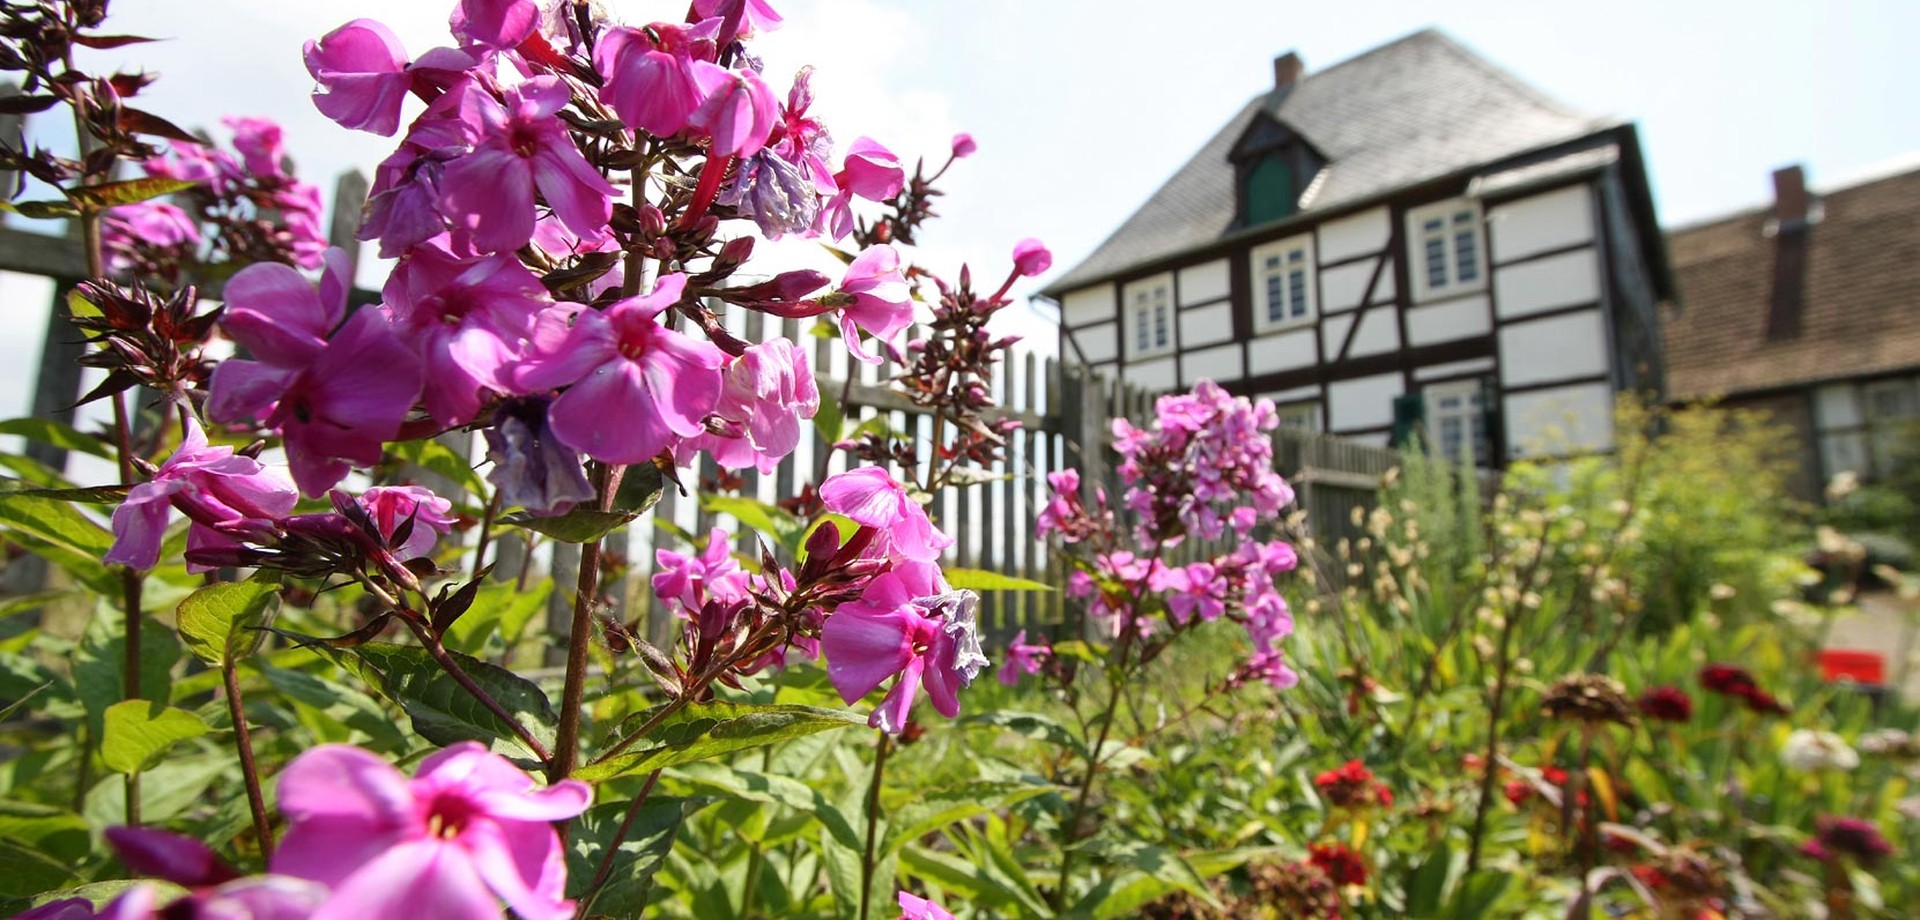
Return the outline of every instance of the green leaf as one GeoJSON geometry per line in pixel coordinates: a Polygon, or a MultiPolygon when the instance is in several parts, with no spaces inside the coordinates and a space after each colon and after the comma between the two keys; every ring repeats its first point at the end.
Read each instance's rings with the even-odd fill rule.
{"type": "Polygon", "coordinates": [[[1410,917],[1423,918],[1437,918],[1442,916],[1441,908],[1446,886],[1455,864],[1456,851],[1451,847],[1443,845],[1432,850],[1416,869],[1411,874],[1406,885],[1406,911],[1410,917]]]}
{"type": "Polygon", "coordinates": [[[141,202],[196,187],[197,182],[181,179],[168,179],[148,177],[115,182],[84,186],[64,190],[69,200],[77,207],[91,211],[102,211],[113,207],[141,202]]]}
{"type": "MultiPolygon", "coordinates": [[[[101,738],[106,710],[123,699],[125,640],[120,634],[121,617],[97,616],[74,657],[73,688],[87,713],[90,738],[101,738]]],[[[139,681],[143,695],[158,700],[171,700],[172,685],[171,670],[182,656],[178,635],[149,618],[144,618],[138,659],[139,681]]]]}
{"type": "MultiPolygon", "coordinates": [[[[824,731],[866,725],[866,720],[848,711],[796,705],[755,705],[725,702],[690,704],[667,718],[632,750],[578,769],[573,776],[590,782],[703,760],[824,731]]],[[[657,708],[630,716],[622,725],[638,728],[657,712],[657,708]]]]}
{"type": "Polygon", "coordinates": [[[33,488],[16,490],[9,494],[32,496],[65,502],[110,505],[118,505],[128,497],[129,489],[123,486],[101,486],[82,488],[33,488]]]}
{"type": "Polygon", "coordinates": [[[89,825],[81,815],[60,808],[0,798],[0,837],[28,845],[36,850],[76,865],[85,860],[90,848],[89,825]]]}
{"type": "Polygon", "coordinates": [[[18,418],[0,422],[0,435],[13,435],[67,450],[85,453],[104,459],[114,459],[111,451],[102,439],[81,432],[70,425],[53,420],[34,418],[18,418]]]}
{"type": "Polygon", "coordinates": [[[1453,920],[1478,920],[1487,916],[1506,891],[1513,879],[1512,874],[1506,871],[1482,869],[1466,876],[1443,915],[1453,920]]]}
{"type": "MultiPolygon", "coordinates": [[[[461,741],[504,742],[533,759],[538,754],[526,748],[513,729],[460,686],[423,648],[374,642],[345,650],[315,645],[314,650],[360,676],[384,696],[399,704],[407,713],[417,734],[442,747],[461,741]]],[[[510,671],[456,652],[450,654],[466,673],[542,744],[551,746],[558,719],[546,694],[534,683],[510,671]]]]}
{"type": "Polygon", "coordinates": [[[565,543],[589,543],[632,521],[638,515],[619,512],[606,512],[584,507],[577,507],[564,514],[553,516],[536,516],[520,511],[500,517],[500,523],[521,527],[565,543]]]}
{"type": "Polygon", "coordinates": [[[4,722],[33,698],[53,685],[53,681],[47,681],[30,690],[10,704],[0,709],[0,723],[4,722]]]}
{"type": "Polygon", "coordinates": [[[432,438],[389,444],[388,448],[394,456],[405,462],[421,468],[453,482],[472,495],[478,497],[487,495],[486,484],[468,461],[446,445],[432,438]]]}
{"type": "Polygon", "coordinates": [[[175,744],[205,734],[209,729],[205,721],[192,712],[145,700],[127,700],[107,708],[104,717],[104,730],[100,747],[101,761],[111,770],[125,774],[140,773],[160,763],[175,744]]]}
{"type": "Polygon", "coordinates": [[[246,666],[256,667],[274,689],[287,698],[305,706],[338,724],[367,735],[377,747],[401,748],[403,740],[401,732],[389,713],[377,700],[355,688],[309,673],[272,666],[262,658],[248,660],[246,666]]]}
{"type": "Polygon", "coordinates": [[[155,903],[164,905],[188,894],[186,889],[172,882],[156,879],[117,879],[106,881],[96,882],[56,891],[47,891],[34,895],[31,903],[36,907],[55,901],[77,898],[90,902],[96,910],[103,908],[132,888],[143,885],[152,886],[156,894],[155,903]]]}
{"type": "Polygon", "coordinates": [[[177,628],[188,650],[207,663],[215,665],[247,656],[258,646],[262,633],[254,627],[266,622],[279,595],[280,585],[257,578],[235,583],[218,583],[200,588],[183,600],[177,609],[177,628]]]}
{"type": "Polygon", "coordinates": [[[71,865],[17,842],[0,838],[0,897],[15,898],[28,898],[48,890],[68,885],[77,879],[71,865]]]}
{"type": "Polygon", "coordinates": [[[61,219],[78,215],[79,211],[70,202],[55,200],[32,200],[34,201],[6,202],[3,210],[11,211],[31,219],[61,219]]]}
{"type": "Polygon", "coordinates": [[[1000,811],[1020,802],[1056,791],[1056,787],[1036,784],[979,782],[955,788],[942,789],[921,795],[889,814],[890,832],[882,852],[890,853],[948,825],[984,814],[1000,811]]]}
{"type": "MultiPolygon", "coordinates": [[[[703,805],[704,801],[661,797],[648,799],[636,815],[620,845],[606,881],[591,902],[579,904],[581,916],[642,917],[653,887],[653,876],[664,861],[685,818],[703,805]]],[[[606,853],[606,849],[625,819],[631,803],[617,802],[594,806],[576,820],[568,837],[567,861],[570,898],[583,898],[606,853]]]]}
{"type": "Polygon", "coordinates": [[[672,775],[693,790],[737,800],[774,804],[811,816],[817,820],[840,845],[856,849],[861,848],[863,838],[839,808],[829,801],[819,788],[789,776],[737,768],[730,765],[711,762],[681,764],[672,775]]]}
{"type": "Polygon", "coordinates": [[[817,434],[824,443],[830,446],[842,439],[844,428],[844,408],[836,397],[824,394],[820,401],[813,421],[817,434]]]}
{"type": "Polygon", "coordinates": [[[1076,753],[1084,758],[1086,754],[1085,746],[1064,726],[1052,719],[1038,714],[1014,712],[990,712],[966,716],[959,720],[959,724],[968,726],[981,725],[994,727],[1013,732],[1029,739],[1046,741],[1076,753]]]}
{"type": "Polygon", "coordinates": [[[954,854],[917,845],[909,845],[899,853],[900,868],[909,875],[929,881],[963,901],[981,908],[995,909],[1000,915],[1042,917],[1053,915],[1044,902],[1022,890],[1019,886],[1005,884],[994,872],[974,861],[954,854]]]}
{"type": "Polygon", "coordinates": [[[493,628],[497,623],[503,641],[510,644],[518,640],[529,622],[545,605],[553,589],[551,580],[543,579],[522,591],[514,582],[498,582],[482,586],[469,610],[448,628],[442,640],[450,649],[471,654],[479,654],[485,647],[493,628]]]}
{"type": "Polygon", "coordinates": [[[808,522],[776,506],[746,497],[721,495],[705,495],[701,501],[703,509],[711,513],[731,515],[742,524],[794,552],[799,550],[799,537],[807,530],[808,522]]]}
{"type": "Polygon", "coordinates": [[[119,582],[101,561],[113,544],[112,534],[68,502],[19,492],[0,493],[0,523],[21,545],[61,566],[91,588],[103,594],[118,594],[119,582]]]}
{"type": "Polygon", "coordinates": [[[624,471],[619,487],[614,495],[613,510],[637,516],[654,506],[664,493],[666,482],[663,474],[659,467],[652,463],[631,465],[624,471]]]}
{"type": "Polygon", "coordinates": [[[1052,587],[1043,583],[991,571],[967,568],[943,568],[942,572],[951,586],[956,589],[969,589],[977,591],[996,591],[1001,590],[1024,591],[1053,591],[1052,587]]]}

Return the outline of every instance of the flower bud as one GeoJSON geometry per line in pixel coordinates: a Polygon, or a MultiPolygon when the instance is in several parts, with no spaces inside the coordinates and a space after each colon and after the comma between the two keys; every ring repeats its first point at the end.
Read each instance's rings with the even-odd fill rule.
{"type": "Polygon", "coordinates": [[[1038,239],[1028,238],[1020,241],[1014,246],[1013,255],[1016,272],[1023,277],[1034,277],[1045,272],[1052,266],[1052,255],[1038,239]]]}
{"type": "Polygon", "coordinates": [[[965,158],[975,152],[977,148],[975,141],[969,133],[962,132],[955,135],[952,140],[951,156],[955,159],[965,158]]]}

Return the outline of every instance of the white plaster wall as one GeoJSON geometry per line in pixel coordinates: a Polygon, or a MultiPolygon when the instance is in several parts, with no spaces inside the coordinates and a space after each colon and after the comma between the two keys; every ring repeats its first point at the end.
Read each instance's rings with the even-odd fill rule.
{"type": "Polygon", "coordinates": [[[1323,351],[1329,361],[1337,360],[1341,348],[1345,341],[1348,331],[1355,320],[1356,313],[1324,318],[1320,325],[1323,351]]]}
{"type": "Polygon", "coordinates": [[[1195,309],[1182,311],[1179,317],[1181,342],[1183,347],[1192,348],[1229,340],[1233,337],[1231,307],[1230,303],[1221,303],[1195,309]]]}
{"type": "MultiPolygon", "coordinates": [[[[1320,281],[1322,312],[1332,312],[1351,308],[1361,303],[1379,259],[1366,259],[1356,262],[1322,271],[1320,281]]],[[[1390,265],[1383,270],[1372,299],[1374,303],[1390,301],[1395,293],[1392,269],[1390,265]]]]}
{"type": "Polygon", "coordinates": [[[1602,373],[1608,370],[1606,336],[1600,312],[1596,309],[1538,320],[1503,326],[1498,337],[1503,382],[1509,387],[1602,373]]]}
{"type": "Polygon", "coordinates": [[[1484,358],[1417,367],[1414,371],[1415,380],[1428,380],[1491,371],[1496,363],[1490,358],[1484,358]]]}
{"type": "Polygon", "coordinates": [[[1244,376],[1244,363],[1240,344],[1233,344],[1186,352],[1181,358],[1181,386],[1190,386],[1199,379],[1205,378],[1220,382],[1232,381],[1244,376]]]}
{"type": "Polygon", "coordinates": [[[1512,318],[1555,308],[1597,301],[1599,294],[1595,251],[1590,247],[1561,255],[1541,259],[1499,270],[1494,281],[1497,307],[1502,318],[1512,318]]]}
{"type": "Polygon", "coordinates": [[[1248,350],[1248,375],[1259,375],[1314,366],[1319,358],[1314,343],[1314,329],[1308,327],[1292,331],[1255,338],[1250,342],[1248,350]]]}
{"type": "Polygon", "coordinates": [[[1376,208],[1322,224],[1317,231],[1319,260],[1324,264],[1383,249],[1388,243],[1390,220],[1387,208],[1376,208]]]}
{"type": "Polygon", "coordinates": [[[1484,335],[1491,330],[1491,317],[1485,295],[1481,294],[1431,304],[1410,309],[1407,315],[1407,330],[1411,346],[1418,346],[1484,335]]]}
{"type": "Polygon", "coordinates": [[[1605,450],[1613,444],[1611,416],[1614,396],[1606,383],[1583,385],[1527,392],[1506,397],[1503,406],[1511,457],[1552,456],[1584,451],[1605,450]]]}
{"type": "Polygon", "coordinates": [[[1400,374],[1392,373],[1332,383],[1327,388],[1330,428],[1333,432],[1389,425],[1393,422],[1392,404],[1394,399],[1403,394],[1403,381],[1400,374]]]}
{"type": "Polygon", "coordinates": [[[1177,385],[1176,374],[1176,359],[1171,356],[1135,363],[1129,363],[1126,368],[1125,377],[1128,382],[1151,391],[1171,390],[1177,385]]]}
{"type": "Polygon", "coordinates": [[[1590,187],[1580,184],[1502,204],[1491,211],[1489,218],[1492,252],[1496,262],[1502,262],[1591,240],[1593,235],[1592,197],[1590,187]]]}
{"type": "Polygon", "coordinates": [[[1307,399],[1324,402],[1324,396],[1320,388],[1316,384],[1284,390],[1271,391],[1260,394],[1260,398],[1269,399],[1276,403],[1295,402],[1307,399]]]}
{"type": "Polygon", "coordinates": [[[1348,357],[1359,357],[1397,350],[1399,346],[1399,334],[1395,308],[1389,305],[1370,308],[1358,314],[1360,326],[1355,336],[1352,349],[1348,357]]]}
{"type": "Polygon", "coordinates": [[[1072,334],[1089,364],[1114,359],[1118,354],[1117,327],[1115,323],[1107,322],[1074,330],[1072,334]]]}
{"type": "Polygon", "coordinates": [[[1190,306],[1227,298],[1229,294],[1229,272],[1227,260],[1221,259],[1180,269],[1178,273],[1179,297],[1181,306],[1190,306]]]}
{"type": "Polygon", "coordinates": [[[1107,284],[1069,292],[1063,298],[1061,307],[1063,322],[1071,326],[1113,319],[1115,307],[1115,285],[1107,284]]]}
{"type": "Polygon", "coordinates": [[[1382,448],[1389,446],[1390,432],[1375,432],[1371,433],[1345,436],[1347,439],[1355,443],[1371,447],[1382,448]]]}
{"type": "Polygon", "coordinates": [[[1863,424],[1863,420],[1857,388],[1850,384],[1829,384],[1818,388],[1815,392],[1815,411],[1816,427],[1826,429],[1849,427],[1863,424]]]}

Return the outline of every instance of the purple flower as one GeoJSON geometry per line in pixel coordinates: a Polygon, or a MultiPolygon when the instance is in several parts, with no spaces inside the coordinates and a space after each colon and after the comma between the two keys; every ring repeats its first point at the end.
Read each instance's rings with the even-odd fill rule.
{"type": "Polygon", "coordinates": [[[513,49],[533,33],[539,21],[540,11],[532,0],[461,0],[449,19],[450,33],[467,43],[498,51],[513,49]]]}
{"type": "Polygon", "coordinates": [[[862,467],[829,477],[820,487],[819,496],[826,510],[846,515],[857,523],[879,530],[885,539],[875,543],[903,558],[918,562],[935,562],[943,550],[953,544],[953,540],[935,528],[921,505],[907,494],[905,488],[880,467],[862,467]]]}
{"type": "Polygon", "coordinates": [[[587,809],[592,793],[586,784],[569,779],[541,789],[524,773],[476,742],[462,742],[426,757],[411,780],[371,753],[346,745],[324,745],[301,754],[284,769],[279,779],[279,803],[290,824],[272,861],[275,872],[320,882],[333,890],[326,904],[312,916],[319,920],[400,916],[412,920],[463,920],[500,914],[500,900],[525,920],[568,920],[575,906],[564,898],[566,868],[562,846],[551,822],[572,818],[587,809]]]}
{"type": "Polygon", "coordinates": [[[764,474],[771,474],[783,458],[792,453],[803,437],[803,421],[815,417],[821,398],[805,352],[783,337],[751,346],[728,366],[724,379],[724,389],[713,413],[738,434],[707,434],[687,445],[708,451],[719,465],[727,469],[757,468],[764,474]]]}
{"type": "Polygon", "coordinates": [[[536,315],[550,303],[545,286],[515,258],[504,254],[461,260],[432,244],[413,248],[392,273],[383,293],[402,333],[418,348],[426,370],[423,399],[429,414],[444,425],[461,425],[473,419],[483,403],[482,391],[512,389],[503,372],[521,358],[536,315]]]}
{"type": "Polygon", "coordinates": [[[696,554],[688,555],[665,549],[656,549],[657,572],[650,581],[657,596],[679,604],[678,613],[689,616],[701,610],[711,601],[731,603],[745,598],[749,580],[747,574],[732,557],[729,535],[718,527],[710,531],[705,549],[696,554]]]}
{"type": "Polygon", "coordinates": [[[729,183],[716,197],[716,203],[735,207],[750,216],[767,239],[777,239],[788,233],[805,233],[814,229],[820,210],[820,196],[811,179],[796,165],[784,159],[771,147],[740,161],[729,183]]]}
{"type": "Polygon", "coordinates": [[[881,363],[879,357],[866,351],[856,330],[864,330],[892,350],[891,338],[912,323],[913,311],[909,286],[901,269],[899,254],[891,245],[881,244],[865,250],[849,264],[838,292],[851,301],[841,310],[841,328],[850,353],[859,360],[871,364],[881,363]]]}
{"type": "Polygon", "coordinates": [[[736,18],[738,31],[735,37],[747,37],[757,33],[776,30],[784,21],[766,0],[694,0],[693,7],[694,13],[702,19],[719,18],[736,18]]]}
{"type": "Polygon", "coordinates": [[[1047,271],[1052,263],[1052,255],[1038,239],[1028,238],[1020,241],[1014,246],[1013,257],[1016,274],[1026,277],[1035,277],[1047,271]]]}
{"type": "Polygon", "coordinates": [[[423,486],[370,487],[358,497],[358,502],[366,510],[378,529],[383,540],[390,543],[401,525],[411,520],[412,526],[407,538],[390,550],[397,559],[408,560],[431,555],[438,537],[448,534],[455,520],[451,513],[451,502],[423,486]]]}
{"type": "Polygon", "coordinates": [[[997,672],[997,679],[1005,686],[1014,686],[1022,674],[1036,674],[1040,672],[1047,659],[1051,657],[1052,649],[1043,641],[1039,644],[1027,644],[1024,628],[1016,634],[1008,648],[1006,660],[997,672]]]}
{"type": "Polygon", "coordinates": [[[905,725],[919,689],[924,688],[936,710],[950,719],[959,713],[958,692],[988,663],[980,648],[975,616],[979,596],[970,591],[954,591],[934,577],[931,584],[915,584],[914,566],[905,571],[894,570],[872,580],[860,600],[840,605],[827,619],[821,633],[821,647],[827,657],[829,679],[847,704],[854,704],[892,676],[899,678],[869,718],[869,725],[890,733],[898,733],[905,725]]]}
{"type": "Polygon", "coordinates": [[[305,45],[304,56],[308,71],[323,89],[313,94],[314,105],[325,115],[345,127],[391,137],[398,128],[401,107],[410,84],[405,51],[397,36],[385,25],[372,19],[356,19],[305,45]]]}
{"type": "Polygon", "coordinates": [[[255,176],[266,177],[278,177],[283,175],[282,164],[285,157],[282,128],[275,122],[267,118],[229,116],[221,120],[234,133],[233,146],[241,154],[247,170],[255,176]]]}
{"type": "Polygon", "coordinates": [[[720,399],[725,355],[714,346],[660,326],[655,316],[680,301],[687,277],[676,273],[661,277],[652,295],[624,299],[601,311],[582,309],[562,342],[525,363],[516,377],[521,387],[535,390],[571,386],[549,408],[550,427],[561,442],[604,462],[629,464],[647,461],[672,445],[675,439],[693,437],[705,431],[704,419],[720,399]]]}
{"type": "Polygon", "coordinates": [[[485,430],[491,467],[486,478],[499,490],[503,503],[520,506],[535,514],[564,514],[573,504],[594,498],[595,490],[584,474],[579,453],[556,439],[547,428],[548,400],[531,398],[514,400],[498,410],[495,427],[485,430]]]}
{"type": "Polygon", "coordinates": [[[187,894],[163,905],[158,885],[135,884],[96,914],[84,899],[65,899],[18,916],[35,920],[89,920],[96,917],[117,920],[173,920],[177,918],[277,920],[304,920],[327,899],[327,889],[313,882],[279,875],[241,877],[201,841],[153,828],[109,827],[104,835],[124,864],[138,875],[156,877],[190,889],[187,894]]]}
{"type": "Polygon", "coordinates": [[[977,144],[969,133],[962,132],[955,135],[952,140],[951,151],[951,158],[956,159],[964,158],[976,152],[977,144]]]}
{"type": "Polygon", "coordinates": [[[706,98],[702,85],[718,82],[725,73],[724,68],[694,56],[695,40],[684,27],[657,23],[644,30],[625,27],[611,28],[600,38],[593,55],[595,68],[605,81],[598,94],[624,122],[665,138],[685,131],[691,116],[706,98]]]}
{"type": "Polygon", "coordinates": [[[101,223],[102,246],[108,257],[109,268],[115,272],[127,272],[137,267],[140,247],[175,250],[174,258],[184,261],[192,257],[202,238],[195,220],[179,207],[162,201],[152,200],[116,207],[106,212],[101,223]]]}
{"type": "Polygon", "coordinates": [[[845,158],[843,167],[836,177],[837,184],[857,196],[876,202],[889,202],[899,195],[905,181],[905,174],[898,157],[881,144],[867,137],[860,137],[852,143],[845,158]]]}
{"type": "Polygon", "coordinates": [[[898,893],[898,901],[903,913],[897,920],[955,920],[954,915],[939,905],[930,900],[902,891],[898,893]]]}
{"type": "Polygon", "coordinates": [[[446,163],[440,182],[442,212],[456,228],[471,231],[475,248],[490,252],[509,252],[527,243],[534,231],[536,188],[561,221],[579,236],[598,239],[610,214],[610,197],[620,191],[592,168],[571,140],[564,122],[553,116],[570,102],[570,92],[558,76],[538,76],[503,91],[505,106],[484,91],[470,89],[461,96],[460,119],[477,140],[472,151],[446,163]]]}
{"type": "Polygon", "coordinates": [[[704,99],[688,118],[688,124],[711,136],[713,153],[750,157],[763,147],[780,118],[779,105],[769,87],[754,72],[725,70],[717,68],[696,70],[694,74],[704,99]]]}
{"type": "MultiPolygon", "coordinates": [[[[235,455],[231,446],[210,447],[199,423],[189,415],[181,447],[160,467],[151,481],[133,486],[124,502],[115,509],[112,520],[115,542],[102,561],[111,565],[125,565],[144,572],[156,566],[171,507],[179,507],[191,520],[188,542],[193,549],[234,543],[234,535],[247,533],[291,512],[298,496],[284,475],[268,472],[256,459],[235,455]]],[[[204,567],[190,566],[192,571],[205,571],[204,567]]]]}

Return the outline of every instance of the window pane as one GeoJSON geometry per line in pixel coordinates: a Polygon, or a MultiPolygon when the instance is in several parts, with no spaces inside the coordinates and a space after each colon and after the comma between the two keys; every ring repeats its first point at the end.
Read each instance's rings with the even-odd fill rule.
{"type": "Polygon", "coordinates": [[[1289,281],[1291,308],[1291,316],[1295,318],[1307,316],[1306,272],[1297,270],[1289,273],[1289,281]]]}
{"type": "Polygon", "coordinates": [[[1146,351],[1150,346],[1149,311],[1143,308],[1136,310],[1135,321],[1136,351],[1146,351]]]}
{"type": "Polygon", "coordinates": [[[1163,347],[1169,343],[1168,317],[1168,310],[1164,301],[1156,304],[1154,311],[1154,347],[1163,347]]]}
{"type": "Polygon", "coordinates": [[[1432,219],[1424,222],[1423,227],[1423,232],[1430,233],[1441,231],[1444,227],[1444,223],[1439,219],[1432,219]]]}
{"type": "Polygon", "coordinates": [[[1477,241],[1473,231],[1466,230],[1456,233],[1454,237],[1458,280],[1465,282],[1476,280],[1478,272],[1477,259],[1477,241]]]}
{"type": "Polygon", "coordinates": [[[1284,319],[1285,309],[1282,276],[1277,272],[1267,274],[1265,297],[1267,317],[1269,322],[1276,322],[1284,319]]]}
{"type": "Polygon", "coordinates": [[[1444,240],[1437,238],[1427,239],[1425,246],[1426,250],[1425,256],[1428,286],[1435,289],[1444,287],[1448,280],[1444,240]]]}

